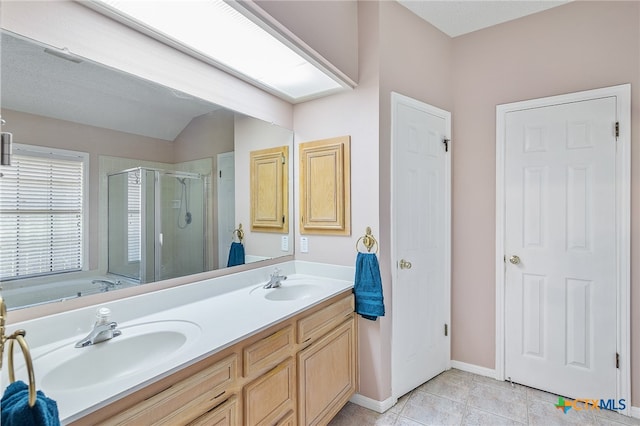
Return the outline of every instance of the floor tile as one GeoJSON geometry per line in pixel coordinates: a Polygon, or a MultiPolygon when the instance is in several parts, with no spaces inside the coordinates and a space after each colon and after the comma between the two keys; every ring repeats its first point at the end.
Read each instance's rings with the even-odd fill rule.
{"type": "Polygon", "coordinates": [[[464,425],[485,425],[489,426],[510,425],[516,426],[526,424],[503,417],[471,407],[468,407],[467,411],[465,415],[461,424],[464,425]]]}
{"type": "Polygon", "coordinates": [[[399,414],[388,411],[382,414],[365,408],[352,403],[348,403],[343,408],[329,424],[331,426],[359,426],[364,425],[387,426],[395,426],[399,414]]]}
{"type": "Polygon", "coordinates": [[[427,382],[416,389],[415,391],[421,392],[425,392],[450,399],[460,402],[466,402],[470,390],[474,383],[473,378],[453,373],[445,372],[427,382]]]}
{"type": "Polygon", "coordinates": [[[460,425],[465,409],[464,404],[445,398],[434,395],[424,392],[413,392],[400,414],[403,417],[428,425],[460,425]]]}
{"type": "Polygon", "coordinates": [[[625,416],[617,412],[608,410],[586,409],[585,404],[578,404],[580,410],[572,408],[565,413],[556,407],[559,395],[520,385],[513,386],[509,383],[455,369],[451,369],[439,375],[400,398],[396,404],[385,413],[381,414],[349,402],[328,425],[333,426],[359,426],[374,425],[383,426],[468,425],[527,425],[536,426],[575,425],[640,426],[640,419],[625,416]]]}
{"type": "Polygon", "coordinates": [[[526,393],[524,390],[514,389],[510,387],[501,387],[488,385],[483,382],[475,382],[469,394],[467,404],[472,407],[519,422],[523,423],[527,423],[527,404],[526,393]]]}

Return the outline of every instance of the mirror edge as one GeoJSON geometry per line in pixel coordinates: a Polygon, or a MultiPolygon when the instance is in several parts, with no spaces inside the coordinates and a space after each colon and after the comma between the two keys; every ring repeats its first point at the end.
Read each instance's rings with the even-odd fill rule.
{"type": "Polygon", "coordinates": [[[115,292],[106,292],[68,300],[48,303],[36,306],[11,310],[8,316],[6,324],[10,325],[42,317],[115,301],[162,290],[181,286],[242,272],[270,266],[294,260],[294,254],[256,262],[260,265],[256,268],[256,263],[252,263],[180,277],[162,281],[158,281],[145,286],[137,286],[119,290],[115,292]]]}

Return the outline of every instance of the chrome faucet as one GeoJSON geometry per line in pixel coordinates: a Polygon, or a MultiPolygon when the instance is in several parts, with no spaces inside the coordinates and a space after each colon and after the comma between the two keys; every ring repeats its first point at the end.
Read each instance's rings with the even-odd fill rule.
{"type": "Polygon", "coordinates": [[[281,281],[286,280],[287,276],[283,275],[279,275],[280,271],[277,267],[274,272],[270,275],[270,279],[268,283],[263,286],[263,288],[267,289],[272,288],[276,288],[281,286],[281,281]]]}
{"type": "Polygon", "coordinates": [[[100,284],[100,291],[103,292],[107,292],[111,289],[113,289],[117,286],[121,284],[121,281],[119,280],[112,281],[104,279],[94,279],[96,280],[92,280],[92,284],[100,284]]]}
{"type": "Polygon", "coordinates": [[[99,343],[121,335],[121,331],[116,329],[117,327],[117,323],[108,321],[110,310],[104,307],[99,309],[96,314],[97,319],[91,332],[87,336],[76,343],[74,347],[80,348],[99,343]]]}

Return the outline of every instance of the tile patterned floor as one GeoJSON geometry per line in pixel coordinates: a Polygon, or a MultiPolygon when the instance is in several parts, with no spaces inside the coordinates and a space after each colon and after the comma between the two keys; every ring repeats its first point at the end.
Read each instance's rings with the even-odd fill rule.
{"type": "Polygon", "coordinates": [[[604,410],[570,410],[565,414],[554,406],[558,401],[558,396],[549,393],[519,385],[512,386],[508,383],[454,369],[439,375],[401,398],[394,407],[382,414],[367,409],[351,403],[347,404],[329,424],[329,426],[354,426],[367,425],[390,426],[451,425],[539,425],[543,426],[564,425],[640,425],[640,419],[630,418],[615,412],[604,410]]]}

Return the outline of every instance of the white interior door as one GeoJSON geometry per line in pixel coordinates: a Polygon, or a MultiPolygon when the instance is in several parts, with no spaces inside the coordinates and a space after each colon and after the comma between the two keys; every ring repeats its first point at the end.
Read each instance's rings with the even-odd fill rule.
{"type": "Polygon", "coordinates": [[[450,343],[447,328],[450,320],[450,153],[449,146],[450,124],[450,113],[392,92],[392,180],[392,238],[394,269],[392,287],[392,391],[395,398],[400,397],[448,368],[450,364],[450,343]]]}
{"type": "Polygon", "coordinates": [[[602,98],[513,111],[505,115],[505,214],[505,376],[516,382],[572,398],[584,398],[590,395],[600,398],[617,398],[616,360],[617,344],[618,257],[616,235],[616,97],[602,98]]]}
{"type": "Polygon", "coordinates": [[[217,202],[216,206],[218,214],[217,234],[218,236],[218,267],[222,268],[226,267],[229,255],[229,251],[233,236],[233,232],[236,228],[235,219],[235,193],[234,152],[218,154],[217,159],[218,178],[217,181],[217,202]]]}

